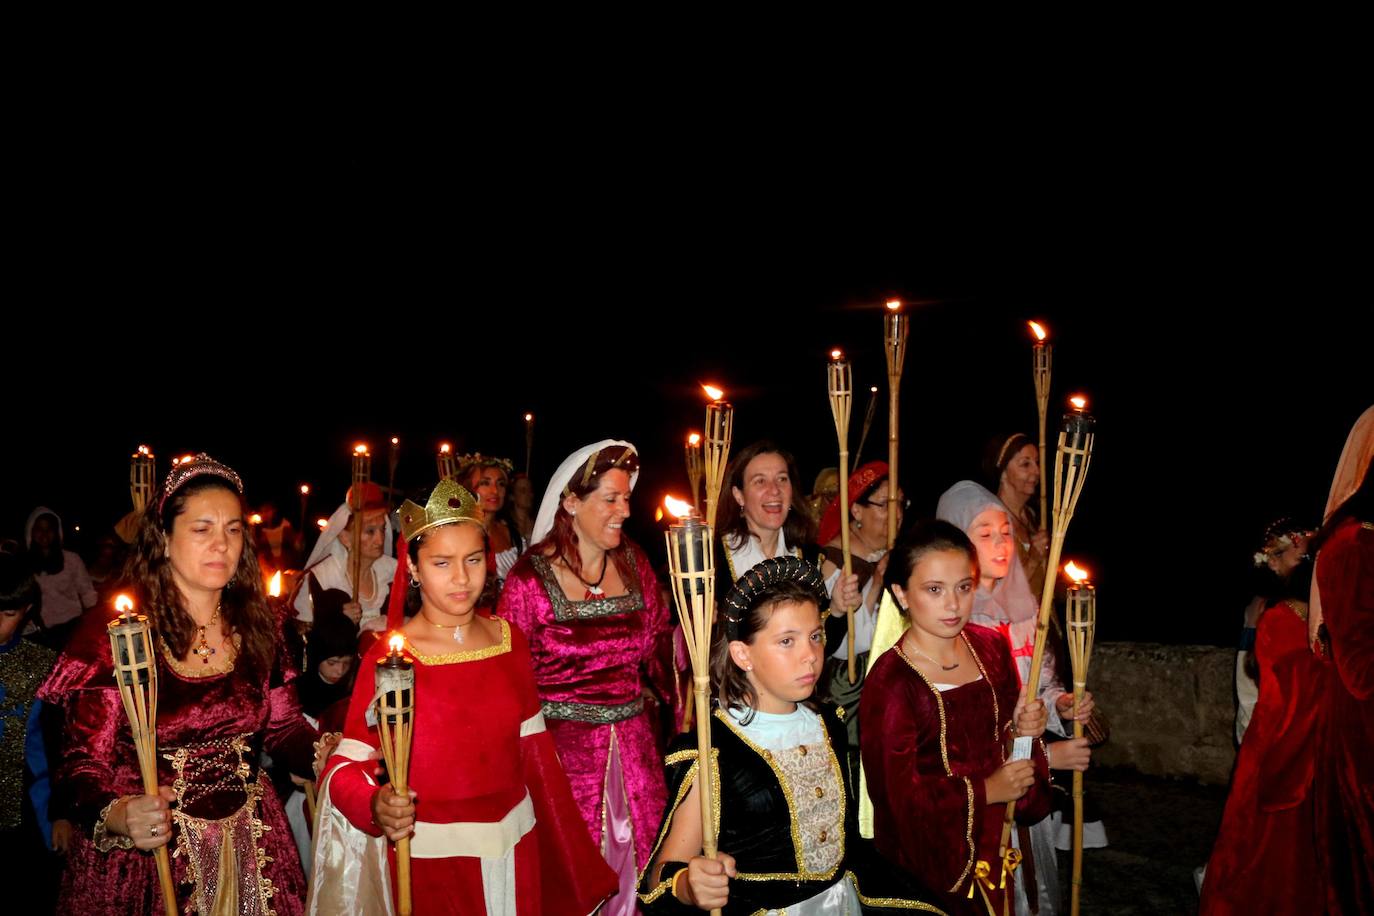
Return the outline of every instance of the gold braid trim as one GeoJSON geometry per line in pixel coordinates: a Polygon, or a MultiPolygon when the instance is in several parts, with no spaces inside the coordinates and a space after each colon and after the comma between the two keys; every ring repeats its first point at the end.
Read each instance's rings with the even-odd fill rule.
{"type": "MultiPolygon", "coordinates": [[[[953,777],[947,750],[947,721],[941,693],[928,678],[903,651],[900,639],[894,646],[898,654],[931,691],[935,699],[940,723],[940,748],[943,765],[947,776],[953,777]]],[[[965,783],[967,798],[966,842],[969,850],[967,864],[948,892],[955,893],[974,867],[976,850],[973,839],[973,827],[976,798],[971,780],[967,777],[961,777],[965,783]]],[[[961,631],[960,635],[979,669],[981,676],[992,691],[994,716],[994,740],[1001,749],[1000,709],[996,695],[996,690],[989,679],[984,666],[965,633],[961,631]]]]}
{"type": "Polygon", "coordinates": [[[931,904],[916,900],[901,898],[871,897],[865,896],[859,886],[857,878],[852,870],[845,873],[852,883],[862,905],[866,907],[874,907],[903,909],[934,913],[940,916],[949,916],[946,912],[931,904]]]}

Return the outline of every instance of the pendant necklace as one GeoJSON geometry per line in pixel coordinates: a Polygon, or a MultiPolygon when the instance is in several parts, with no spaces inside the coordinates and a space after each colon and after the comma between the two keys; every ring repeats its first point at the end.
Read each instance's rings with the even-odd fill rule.
{"type": "Polygon", "coordinates": [[[210,658],[217,650],[209,646],[206,637],[206,630],[208,626],[215,624],[218,620],[220,606],[218,602],[216,608],[208,622],[203,625],[197,625],[198,631],[198,644],[193,648],[193,653],[201,658],[204,665],[209,665],[210,658]]]}
{"type": "Polygon", "coordinates": [[[910,648],[918,654],[940,667],[944,671],[951,671],[959,667],[960,663],[956,661],[953,665],[946,666],[942,664],[937,660],[925,653],[912,642],[909,644],[910,648]]]}
{"type": "Polygon", "coordinates": [[[575,574],[581,583],[586,587],[586,591],[584,595],[584,601],[590,601],[603,597],[605,593],[601,585],[604,580],[609,562],[609,554],[603,551],[603,563],[601,572],[595,583],[589,583],[580,576],[580,574],[575,574]]]}
{"type": "Polygon", "coordinates": [[[425,618],[430,625],[441,630],[450,629],[454,629],[453,639],[460,644],[465,642],[465,637],[463,632],[464,628],[471,626],[475,621],[475,614],[473,619],[461,624],[450,625],[440,624],[425,618]]]}

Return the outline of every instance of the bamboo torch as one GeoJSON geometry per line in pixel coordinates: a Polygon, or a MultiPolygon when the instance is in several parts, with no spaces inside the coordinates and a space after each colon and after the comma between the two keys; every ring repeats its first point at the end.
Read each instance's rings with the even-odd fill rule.
{"type": "Polygon", "coordinates": [[[394,504],[395,478],[399,460],[399,449],[400,441],[398,437],[393,436],[390,440],[390,447],[388,457],[388,483],[387,496],[389,509],[394,504]]]}
{"type": "MultiPolygon", "coordinates": [[[[1064,416],[1058,437],[1055,467],[1053,514],[1047,569],[1058,568],[1065,536],[1084,485],[1094,443],[1093,418],[1086,413],[1086,400],[1079,395],[1070,399],[1071,409],[1064,416]]],[[[1033,654],[1026,682],[1026,696],[1031,699],[1037,698],[1043,656],[1053,609],[1055,577],[1047,574],[1042,594],[1033,654]]],[[[1016,802],[1008,802],[999,851],[1006,866],[1016,802]]]]}
{"type": "Polygon", "coordinates": [[[700,512],[700,494],[703,472],[703,459],[702,438],[700,434],[693,432],[687,436],[685,448],[685,458],[688,478],[692,496],[692,504],[695,511],[700,512]]]}
{"type": "Polygon", "coordinates": [[[130,492],[135,512],[142,512],[151,500],[154,489],[155,458],[148,445],[139,445],[136,452],[131,456],[130,473],[130,492]]]}
{"type": "MultiPolygon", "coordinates": [[[[907,317],[901,310],[903,304],[894,298],[886,303],[885,326],[885,352],[889,384],[889,498],[895,498],[898,488],[898,416],[899,392],[909,328],[907,317]]],[[[897,531],[897,512],[888,511],[887,547],[890,551],[895,542],[897,531]]]]}
{"type": "MultiPolygon", "coordinates": [[[[1074,583],[1068,588],[1066,612],[1068,646],[1072,665],[1075,717],[1086,688],[1086,681],[1094,640],[1096,616],[1096,599],[1094,586],[1088,581],[1088,573],[1070,561],[1064,570],[1074,583]]],[[[1074,805],[1072,882],[1071,887],[1071,916],[1079,916],[1082,879],[1083,829],[1083,773],[1077,770],[1073,773],[1072,796],[1074,805]]],[[[1084,723],[1075,719],[1073,729],[1075,739],[1084,735],[1084,723]]]]}
{"type": "MultiPolygon", "coordinates": [[[[848,516],[848,487],[849,465],[848,439],[853,387],[851,367],[839,349],[831,351],[831,360],[827,365],[828,393],[839,446],[839,503],[841,518],[842,581],[852,573],[848,516]]],[[[854,684],[857,680],[855,653],[854,608],[847,608],[847,662],[849,683],[854,684]]]]}
{"type": "Polygon", "coordinates": [[[1046,467],[1046,421],[1050,388],[1052,361],[1052,347],[1048,341],[1047,331],[1042,324],[1030,320],[1029,325],[1036,338],[1033,348],[1033,374],[1038,409],[1040,477],[1039,522],[1042,529],[1048,524],[1047,512],[1046,467]]]}
{"type": "Polygon", "coordinates": [[[860,465],[866,440],[874,418],[876,410],[878,386],[870,386],[870,397],[867,405],[858,448],[855,454],[854,463],[856,467],[860,465]]]}
{"type": "MultiPolygon", "coordinates": [[[[131,728],[145,794],[158,795],[156,743],[157,680],[147,617],[133,614],[133,600],[122,594],[115,599],[115,607],[121,614],[108,624],[116,684],[131,728]]],[[[177,916],[177,902],[168,853],[165,845],[154,850],[161,889],[165,916],[177,916]]]]}
{"type": "Polygon", "coordinates": [[[532,458],[532,449],[534,437],[534,416],[530,411],[524,414],[525,429],[526,451],[525,473],[527,477],[530,475],[532,458]]]}
{"type": "Polygon", "coordinates": [[[361,543],[363,527],[362,511],[365,504],[364,487],[371,479],[371,458],[367,444],[360,443],[354,447],[352,458],[352,485],[349,492],[352,521],[352,535],[350,549],[350,568],[352,587],[351,601],[359,602],[362,568],[361,543]]]}
{"type": "MultiPolygon", "coordinates": [[[[383,754],[393,792],[406,797],[414,721],[415,697],[415,674],[413,662],[403,654],[404,637],[397,633],[389,638],[389,653],[378,660],[376,671],[377,721],[383,754]]],[[[396,841],[399,912],[402,916],[412,916],[410,840],[408,835],[396,841]]]]}
{"type": "Polygon", "coordinates": [[[723,399],[724,393],[721,389],[703,384],[703,389],[711,400],[707,404],[703,460],[703,465],[706,499],[705,527],[714,529],[720,492],[723,486],[725,470],[728,463],[733,423],[733,406],[723,399]]]}
{"type": "Polygon", "coordinates": [[[309,495],[311,491],[309,484],[302,483],[299,488],[300,496],[300,508],[299,531],[301,531],[303,538],[307,520],[308,505],[309,495]]]}
{"type": "MultiPolygon", "coordinates": [[[[713,812],[713,791],[709,701],[710,679],[711,626],[714,614],[715,588],[712,528],[697,517],[690,504],[669,497],[664,501],[668,511],[678,518],[678,523],[670,527],[666,537],[672,592],[678,611],[693,673],[698,749],[698,792],[701,808],[703,855],[714,860],[716,856],[716,825],[713,812]]],[[[712,909],[712,916],[720,916],[720,909],[712,909]]]]}
{"type": "Polygon", "coordinates": [[[442,442],[439,447],[436,457],[437,472],[440,480],[451,480],[456,479],[458,469],[457,458],[450,443],[442,442]]]}

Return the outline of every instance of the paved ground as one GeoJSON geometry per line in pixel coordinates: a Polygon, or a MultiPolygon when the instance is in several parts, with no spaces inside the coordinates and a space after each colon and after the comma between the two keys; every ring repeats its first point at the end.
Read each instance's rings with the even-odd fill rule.
{"type": "MultiPolygon", "coordinates": [[[[1099,808],[1111,844],[1107,848],[1085,850],[1081,907],[1082,915],[1111,914],[1115,916],[1183,916],[1196,912],[1198,901],[1192,870],[1206,861],[1219,826],[1226,795],[1225,788],[1144,776],[1128,770],[1092,769],[1086,779],[1085,792],[1099,808]]],[[[1065,898],[1062,913],[1067,914],[1071,861],[1071,854],[1063,851],[1059,855],[1061,882],[1065,898]]]]}

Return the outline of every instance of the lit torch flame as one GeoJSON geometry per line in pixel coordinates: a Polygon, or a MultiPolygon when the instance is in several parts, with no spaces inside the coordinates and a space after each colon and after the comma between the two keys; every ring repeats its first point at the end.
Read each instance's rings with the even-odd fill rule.
{"type": "Polygon", "coordinates": [[[700,434],[694,432],[689,434],[687,442],[691,446],[697,446],[701,440],[700,434]]]}
{"type": "Polygon", "coordinates": [[[707,384],[703,384],[702,387],[707,396],[713,401],[719,401],[723,398],[724,394],[722,389],[707,384]]]}
{"type": "Polygon", "coordinates": [[[691,514],[693,510],[691,504],[681,500],[676,499],[670,495],[665,497],[664,506],[669,514],[679,519],[685,518],[691,514]]]}
{"type": "Polygon", "coordinates": [[[392,447],[399,446],[399,437],[393,437],[390,439],[392,447]]]}
{"type": "Polygon", "coordinates": [[[134,606],[133,600],[127,594],[120,594],[115,599],[114,604],[116,611],[122,616],[127,617],[131,616],[134,606]]]}
{"type": "Polygon", "coordinates": [[[833,361],[838,361],[842,359],[843,355],[842,351],[838,348],[832,350],[830,355],[833,361]]]}
{"type": "Polygon", "coordinates": [[[440,454],[449,454],[451,451],[451,445],[446,442],[440,444],[440,454]]]}
{"type": "Polygon", "coordinates": [[[366,455],[368,452],[368,446],[364,443],[360,443],[354,446],[354,453],[358,455],[366,455]]]}
{"type": "Polygon", "coordinates": [[[891,311],[898,311],[902,306],[900,299],[891,299],[886,302],[886,308],[891,311]]]}
{"type": "Polygon", "coordinates": [[[1069,561],[1064,568],[1065,573],[1074,581],[1074,583],[1080,585],[1088,579],[1089,575],[1087,570],[1076,565],[1073,561],[1069,561]]]}
{"type": "Polygon", "coordinates": [[[140,445],[138,448],[138,453],[141,455],[146,456],[150,455],[150,450],[148,446],[144,445],[140,445]]]}
{"type": "Polygon", "coordinates": [[[664,514],[664,509],[661,507],[657,507],[655,514],[655,522],[662,521],[664,514]]]}
{"type": "Polygon", "coordinates": [[[258,513],[253,513],[248,520],[251,525],[260,525],[263,521],[263,517],[258,513]]]}
{"type": "Polygon", "coordinates": [[[302,484],[300,487],[300,493],[303,495],[308,495],[310,492],[310,486],[307,484],[302,484]]]}
{"type": "Polygon", "coordinates": [[[398,633],[394,633],[388,640],[389,649],[392,655],[400,655],[404,647],[404,637],[398,633]]]}
{"type": "Polygon", "coordinates": [[[1086,407],[1087,402],[1085,397],[1078,395],[1079,396],[1074,396],[1069,399],[1071,405],[1078,411],[1083,411],[1086,407]]]}
{"type": "Polygon", "coordinates": [[[1037,340],[1043,342],[1047,337],[1047,332],[1042,325],[1034,321],[1029,321],[1028,323],[1037,340]]]}
{"type": "Polygon", "coordinates": [[[282,584],[282,572],[278,569],[269,580],[268,593],[270,597],[277,598],[281,596],[282,584]]]}
{"type": "Polygon", "coordinates": [[[878,387],[876,386],[871,386],[870,391],[875,395],[878,391],[878,387]]]}
{"type": "Polygon", "coordinates": [[[527,423],[533,421],[533,413],[525,413],[524,418],[527,423]]]}
{"type": "Polygon", "coordinates": [[[318,527],[322,530],[328,527],[329,520],[326,518],[318,518],[316,523],[318,527]]]}

